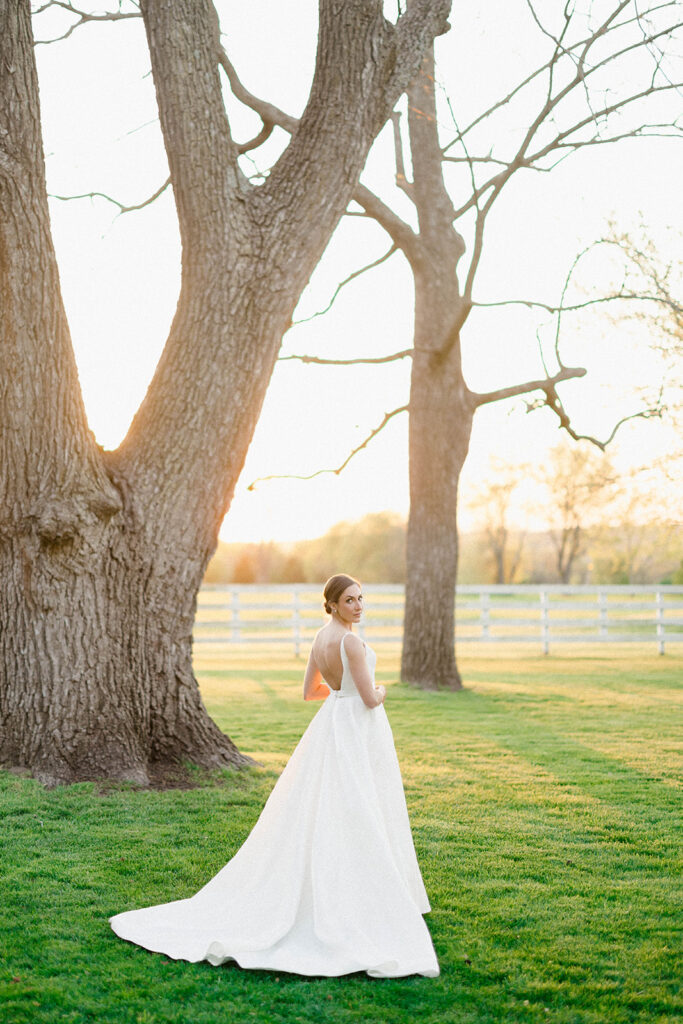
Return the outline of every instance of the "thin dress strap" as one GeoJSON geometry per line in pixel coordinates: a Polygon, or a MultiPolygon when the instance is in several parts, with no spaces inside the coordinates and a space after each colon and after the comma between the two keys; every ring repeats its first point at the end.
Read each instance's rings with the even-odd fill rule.
{"type": "MultiPolygon", "coordinates": [[[[346,650],[344,643],[345,638],[349,635],[356,635],[352,631],[348,631],[343,634],[340,642],[340,646],[341,650],[345,653],[348,659],[348,653],[346,650]]],[[[361,640],[365,651],[368,648],[364,640],[360,637],[357,638],[361,640]]]]}

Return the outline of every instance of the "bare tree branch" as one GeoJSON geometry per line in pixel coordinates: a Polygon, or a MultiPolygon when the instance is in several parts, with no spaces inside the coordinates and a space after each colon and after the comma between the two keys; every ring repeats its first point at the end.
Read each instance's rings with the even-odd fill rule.
{"type": "MultiPolygon", "coordinates": [[[[346,216],[355,216],[372,217],[387,231],[397,247],[402,249],[406,255],[415,255],[419,240],[414,231],[381,200],[365,186],[358,185],[352,198],[364,209],[363,213],[352,210],[347,211],[346,216]]],[[[243,85],[224,49],[220,47],[218,55],[218,59],[227,76],[233,93],[238,100],[248,106],[260,116],[265,125],[277,125],[291,134],[295,131],[298,125],[298,120],[274,105],[257,97],[243,85]]],[[[401,151],[400,155],[401,165],[397,164],[397,179],[401,168],[405,179],[401,151]]],[[[397,148],[397,160],[400,152],[397,148]]]]}
{"type": "MultiPolygon", "coordinates": [[[[683,89],[683,82],[669,83],[659,86],[653,86],[608,105],[582,119],[569,128],[561,132],[552,140],[534,154],[524,159],[525,166],[530,166],[557,149],[566,146],[576,149],[586,146],[614,142],[631,137],[637,137],[641,134],[648,136],[642,130],[645,126],[641,126],[630,131],[614,136],[605,137],[597,135],[587,139],[566,143],[565,140],[588,125],[605,118],[631,104],[654,94],[669,91],[673,89],[683,89]]],[[[672,127],[678,128],[677,122],[673,122],[672,127]]]]}
{"type": "MultiPolygon", "coordinates": [[[[467,164],[469,169],[471,185],[473,192],[476,191],[476,178],[474,165],[476,161],[471,157],[464,139],[461,139],[461,145],[464,155],[463,159],[467,164]]],[[[454,126],[458,131],[458,124],[450,97],[444,90],[446,101],[454,126]]],[[[442,152],[442,161],[452,159],[454,163],[459,158],[451,158],[445,157],[445,149],[442,152]]],[[[479,213],[479,205],[477,200],[474,205],[479,213]]],[[[480,162],[489,162],[488,157],[480,162]]],[[[500,161],[501,165],[505,166],[504,162],[500,161]]],[[[496,159],[495,163],[500,163],[496,159]]]]}
{"type": "Polygon", "coordinates": [[[384,428],[398,414],[408,411],[408,405],[404,405],[385,414],[380,424],[369,433],[362,443],[355,447],[338,467],[334,468],[321,469],[307,475],[285,474],[275,474],[257,478],[249,484],[247,490],[254,490],[258,483],[275,479],[290,479],[309,480],[321,475],[329,473],[339,475],[355,455],[364,449],[384,428]]]}
{"type": "MultiPolygon", "coordinates": [[[[514,90],[482,114],[445,147],[444,154],[457,142],[464,147],[464,135],[477,123],[511,101],[521,89],[540,74],[548,73],[549,85],[546,100],[528,129],[513,158],[507,161],[501,160],[501,170],[473,189],[467,200],[455,212],[455,220],[474,207],[479,208],[479,200],[490,192],[486,207],[487,211],[515,171],[521,168],[537,168],[538,163],[553,152],[563,149],[573,152],[582,147],[651,134],[647,129],[671,127],[667,134],[676,134],[681,130],[675,120],[672,125],[641,126],[606,137],[598,131],[587,139],[571,139],[573,135],[592,124],[596,125],[632,104],[655,94],[683,88],[683,83],[667,81],[661,85],[657,85],[653,76],[647,88],[635,91],[597,109],[593,107],[587,88],[587,79],[601,69],[640,48],[655,44],[660,37],[669,36],[683,26],[683,22],[676,21],[657,31],[608,53],[592,65],[587,64],[587,57],[591,49],[606,35],[629,23],[615,21],[630,1],[623,0],[611,12],[608,18],[581,44],[577,43],[565,48],[561,41],[567,27],[566,23],[551,59],[526,79],[514,90]],[[590,114],[577,120],[532,154],[528,150],[539,129],[549,123],[558,106],[579,86],[585,90],[590,114]],[[556,62],[562,54],[571,55],[575,65],[574,75],[556,93],[552,91],[553,76],[556,62]]],[[[490,155],[486,158],[479,158],[478,164],[498,161],[490,155]]],[[[469,161],[471,169],[475,161],[469,161]]]]}
{"type": "Polygon", "coordinates": [[[257,97],[247,89],[240,80],[234,67],[230,61],[224,48],[220,46],[218,50],[218,61],[225,73],[235,98],[256,112],[261,118],[265,126],[279,126],[292,135],[298,126],[298,119],[289,115],[276,106],[257,97]]]}
{"type": "Polygon", "coordinates": [[[494,163],[503,167],[507,166],[508,161],[494,157],[490,154],[480,157],[470,156],[466,155],[461,157],[443,155],[443,161],[452,163],[466,163],[470,165],[481,163],[494,163]]]}
{"type": "MultiPolygon", "coordinates": [[[[643,231],[645,237],[639,242],[634,241],[629,235],[624,233],[614,224],[610,224],[610,233],[594,244],[609,246],[616,250],[623,264],[623,278],[619,289],[624,292],[629,284],[634,292],[642,285],[656,305],[656,312],[647,319],[650,346],[659,352],[673,366],[683,351],[683,304],[679,295],[682,286],[680,266],[675,258],[664,259],[659,245],[643,231]]],[[[642,322],[645,315],[638,303],[628,306],[627,317],[642,322]]],[[[675,233],[671,240],[673,244],[672,253],[680,246],[679,233],[675,233]]]]}
{"type": "Polygon", "coordinates": [[[371,357],[351,359],[329,359],[305,355],[296,355],[282,356],[278,357],[278,361],[297,360],[307,364],[334,365],[381,364],[413,356],[413,349],[407,349],[384,357],[371,357]]]}
{"type": "Polygon", "coordinates": [[[140,203],[129,205],[124,204],[104,193],[100,192],[93,192],[70,196],[64,196],[53,194],[49,194],[50,198],[62,201],[69,201],[90,198],[88,199],[101,198],[106,200],[119,208],[119,215],[141,209],[153,203],[166,189],[170,185],[171,181],[170,176],[152,195],[140,203]]]}
{"type": "Polygon", "coordinates": [[[474,243],[463,294],[464,299],[470,309],[472,304],[472,296],[475,276],[478,268],[483,250],[483,243],[485,222],[492,200],[489,200],[484,208],[481,210],[476,202],[477,209],[475,225],[474,243]]]}
{"type": "Polygon", "coordinates": [[[663,410],[661,391],[656,405],[621,418],[604,441],[591,435],[579,434],[574,428],[555,388],[562,380],[584,376],[586,372],[583,368],[564,367],[560,351],[561,320],[564,313],[614,301],[645,301],[654,302],[671,309],[676,317],[683,311],[667,290],[658,286],[658,282],[653,279],[658,295],[626,291],[623,287],[613,294],[570,305],[564,301],[571,281],[579,263],[586,255],[599,246],[606,245],[623,249],[619,239],[607,237],[599,239],[579,252],[572,262],[564,282],[559,305],[553,306],[543,303],[514,300],[497,303],[477,303],[480,307],[521,304],[530,307],[541,308],[557,316],[554,344],[555,356],[560,369],[556,375],[548,374],[540,339],[537,331],[541,357],[547,375],[545,380],[534,381],[516,387],[499,389],[484,396],[473,396],[477,406],[537,390],[544,392],[544,397],[526,405],[528,412],[547,405],[558,418],[560,425],[574,440],[586,440],[604,451],[614,438],[623,424],[637,418],[649,419],[662,416],[663,410]]]}
{"type": "MultiPolygon", "coordinates": [[[[587,146],[608,145],[628,139],[649,138],[655,137],[660,138],[677,138],[681,136],[682,130],[678,120],[671,122],[652,124],[644,124],[618,134],[605,137],[597,134],[586,139],[558,142],[553,148],[557,150],[569,149],[569,153],[564,153],[560,159],[565,159],[570,153],[587,146]]],[[[529,165],[528,169],[542,171],[551,170],[557,164],[554,163],[548,167],[541,167],[535,164],[529,165]]],[[[672,85],[666,88],[673,88],[677,87],[672,85]]]]}
{"type": "Polygon", "coordinates": [[[626,291],[623,287],[617,292],[573,304],[566,304],[565,298],[577,265],[590,252],[602,244],[623,248],[617,239],[604,238],[590,244],[574,258],[564,281],[559,305],[554,306],[545,303],[520,299],[489,303],[472,303],[481,308],[490,308],[505,305],[523,305],[529,308],[540,308],[557,316],[554,344],[555,356],[561,372],[554,376],[549,375],[543,352],[543,347],[537,330],[537,336],[541,358],[547,376],[545,381],[529,382],[530,386],[523,385],[499,390],[476,402],[476,406],[534,390],[544,390],[546,398],[527,407],[530,410],[546,404],[559,416],[561,426],[574,438],[588,440],[600,447],[609,444],[622,424],[633,418],[650,418],[661,415],[661,400],[654,409],[644,410],[620,420],[609,438],[603,442],[587,435],[576,435],[554,387],[561,380],[584,375],[586,371],[578,372],[564,366],[560,351],[560,340],[562,317],[564,313],[581,310],[592,306],[618,301],[652,302],[671,309],[675,316],[680,316],[683,311],[666,289],[658,287],[658,294],[651,294],[626,291]]]}
{"type": "MultiPolygon", "coordinates": [[[[643,130],[644,126],[609,137],[595,135],[587,139],[571,141],[569,137],[592,123],[596,123],[638,101],[659,93],[683,89],[683,82],[670,83],[659,86],[651,86],[591,113],[556,135],[553,139],[531,155],[527,155],[526,151],[535,133],[557,104],[554,100],[551,106],[545,105],[543,122],[538,118],[529,130],[515,157],[506,164],[502,170],[474,189],[468,199],[455,210],[454,221],[474,207],[478,207],[478,202],[486,193],[491,192],[484,208],[487,213],[506,184],[517,170],[533,168],[541,160],[557,150],[565,148],[572,152],[587,146],[620,141],[626,138],[648,137],[648,133],[643,130]]],[[[677,122],[673,122],[671,135],[678,135],[680,131],[677,122]]],[[[575,85],[584,80],[576,78],[575,85]]]]}
{"type": "Polygon", "coordinates": [[[297,326],[301,324],[309,322],[327,313],[332,307],[336,299],[343,287],[366,272],[380,265],[389,259],[394,253],[398,251],[398,246],[394,243],[387,252],[377,259],[369,264],[353,272],[340,282],[334,292],[326,307],[314,313],[310,316],[292,322],[291,327],[297,326]]]}
{"type": "Polygon", "coordinates": [[[554,376],[529,381],[516,385],[485,393],[471,392],[472,401],[475,408],[509,398],[539,390],[546,392],[554,390],[556,384],[564,380],[580,378],[586,375],[587,371],[582,367],[573,368],[564,367],[554,376]]]}
{"type": "MultiPolygon", "coordinates": [[[[520,82],[507,94],[479,114],[464,128],[458,132],[455,138],[444,147],[444,154],[455,145],[461,143],[463,138],[488,117],[510,103],[529,85],[544,74],[551,71],[557,60],[557,50],[549,59],[520,82]]],[[[564,53],[576,63],[580,55],[581,63],[585,68],[587,61],[587,48],[593,45],[597,38],[606,34],[606,30],[602,27],[563,49],[564,53]]],[[[632,17],[609,25],[607,31],[615,32],[635,23],[642,23],[642,15],[637,13],[632,17]]],[[[665,0],[665,2],[651,6],[644,14],[653,14],[671,7],[678,9],[678,0],[665,0]]],[[[629,2],[621,2],[617,15],[627,6],[629,2]]],[[[673,32],[678,25],[674,24],[665,31],[673,32]]],[[[558,40],[549,35],[557,45],[558,40]]]]}
{"type": "Polygon", "coordinates": [[[540,361],[547,378],[551,377],[543,349],[543,344],[540,332],[540,329],[537,325],[535,332],[539,353],[540,361]]]}
{"type": "Polygon", "coordinates": [[[408,197],[412,199],[412,183],[408,182],[405,172],[405,168],[401,132],[401,115],[399,111],[393,111],[391,117],[393,129],[396,170],[395,180],[397,187],[403,191],[408,197]]]}
{"type": "Polygon", "coordinates": [[[240,155],[257,148],[265,142],[271,135],[275,126],[264,122],[260,131],[252,139],[245,142],[237,144],[237,150],[240,155]]]}
{"type": "Polygon", "coordinates": [[[554,314],[578,311],[593,306],[621,300],[658,303],[670,307],[675,313],[683,313],[683,308],[674,300],[665,296],[622,291],[611,294],[594,298],[578,303],[563,305],[552,305],[541,301],[521,299],[513,299],[490,302],[483,302],[473,301],[473,307],[482,308],[494,308],[503,306],[520,305],[530,308],[538,308],[554,314]]]}
{"type": "MultiPolygon", "coordinates": [[[[551,72],[557,60],[557,49],[548,61],[532,72],[508,93],[474,118],[465,128],[458,132],[455,138],[444,147],[444,153],[457,144],[480,123],[497,111],[508,104],[533,81],[547,72],[551,72]]],[[[573,58],[573,51],[583,48],[595,38],[595,33],[579,40],[564,51],[573,58]]],[[[613,26],[612,30],[623,27],[637,19],[630,19],[613,26]]],[[[668,2],[660,5],[657,9],[676,5],[676,0],[668,0],[668,2]]],[[[621,3],[620,10],[628,4],[621,3]]]]}
{"type": "Polygon", "coordinates": [[[545,397],[527,405],[528,413],[546,405],[558,417],[560,428],[565,430],[574,441],[586,440],[604,452],[614,438],[621,427],[626,423],[632,420],[641,418],[645,419],[660,418],[665,410],[661,402],[661,391],[658,403],[654,406],[623,417],[617,422],[608,437],[604,440],[600,440],[592,435],[580,434],[572,427],[570,418],[565,409],[554,387],[543,388],[545,392],[545,397]]]}
{"type": "Polygon", "coordinates": [[[121,11],[105,12],[94,14],[81,10],[65,0],[50,0],[35,11],[33,15],[38,15],[49,8],[58,7],[77,17],[76,21],[61,35],[52,39],[40,40],[35,40],[35,45],[46,45],[67,39],[78,28],[83,24],[95,22],[109,22],[125,20],[133,18],[142,18],[139,10],[128,12],[121,11]]]}
{"type": "Polygon", "coordinates": [[[563,53],[569,53],[562,45],[562,39],[567,30],[571,17],[571,11],[572,7],[571,2],[567,2],[564,7],[563,16],[565,22],[562,35],[559,37],[554,36],[542,23],[531,0],[525,0],[534,21],[543,34],[550,38],[563,53]]]}
{"type": "Polygon", "coordinates": [[[379,223],[389,235],[397,246],[402,250],[409,260],[419,257],[420,243],[419,235],[385,203],[365,186],[359,184],[354,191],[353,200],[362,206],[366,213],[379,223]]]}

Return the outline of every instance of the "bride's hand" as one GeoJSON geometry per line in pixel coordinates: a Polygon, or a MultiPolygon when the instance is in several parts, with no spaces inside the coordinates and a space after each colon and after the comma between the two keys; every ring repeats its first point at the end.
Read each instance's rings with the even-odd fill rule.
{"type": "Polygon", "coordinates": [[[384,685],[377,686],[377,691],[379,698],[379,703],[382,704],[384,703],[386,696],[386,689],[384,685]]]}

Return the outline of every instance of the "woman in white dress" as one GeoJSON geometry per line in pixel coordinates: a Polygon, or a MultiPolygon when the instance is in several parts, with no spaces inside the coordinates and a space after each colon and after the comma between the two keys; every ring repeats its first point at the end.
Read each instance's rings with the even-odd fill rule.
{"type": "Polygon", "coordinates": [[[386,690],[374,682],[375,653],[352,631],[362,614],[362,596],[359,582],[343,573],[331,577],[324,588],[325,610],[332,617],[314,639],[304,679],[304,700],[324,699],[324,704],[310,723],[272,791],[255,826],[235,856],[194,897],[119,914],[109,919],[115,934],[150,950],[193,962],[205,960],[214,965],[235,960],[241,967],[285,971],[303,975],[337,976],[362,970],[372,977],[437,976],[440,969],[423,916],[430,908],[414,849],[399,766],[384,704],[386,690]]]}

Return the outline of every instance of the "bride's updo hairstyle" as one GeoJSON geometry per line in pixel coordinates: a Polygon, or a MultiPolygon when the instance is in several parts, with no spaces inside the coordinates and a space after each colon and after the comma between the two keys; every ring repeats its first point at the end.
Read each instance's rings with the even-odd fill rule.
{"type": "Polygon", "coordinates": [[[324,609],[327,614],[332,614],[332,609],[331,604],[336,603],[347,588],[354,585],[360,586],[359,581],[349,575],[341,573],[334,575],[328,579],[325,585],[323,594],[324,598],[324,609]]]}

